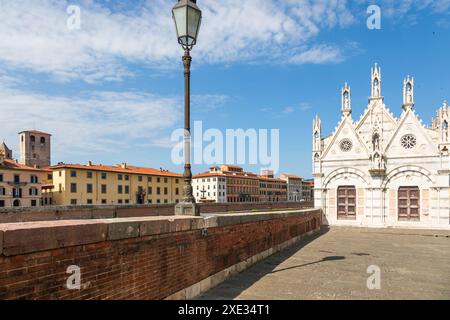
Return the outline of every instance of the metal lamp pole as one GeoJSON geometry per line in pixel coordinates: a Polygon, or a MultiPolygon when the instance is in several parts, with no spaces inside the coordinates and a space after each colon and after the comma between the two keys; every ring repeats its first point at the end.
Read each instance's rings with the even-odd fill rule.
{"type": "Polygon", "coordinates": [[[175,207],[175,213],[178,215],[199,215],[199,210],[195,203],[195,199],[193,193],[192,181],[191,158],[190,152],[191,148],[190,142],[191,138],[190,117],[190,71],[192,59],[190,53],[197,41],[198,34],[200,27],[202,17],[202,13],[196,4],[196,0],[179,0],[172,10],[173,20],[174,20],[177,33],[178,42],[184,49],[183,63],[184,67],[185,93],[184,137],[184,148],[185,164],[183,177],[184,181],[183,194],[182,202],[175,207]]]}

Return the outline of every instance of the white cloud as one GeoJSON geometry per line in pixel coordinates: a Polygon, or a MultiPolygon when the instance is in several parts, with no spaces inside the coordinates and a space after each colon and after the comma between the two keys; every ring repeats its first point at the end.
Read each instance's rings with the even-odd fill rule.
{"type": "Polygon", "coordinates": [[[304,52],[294,55],[290,58],[290,62],[300,64],[310,63],[314,64],[333,63],[337,63],[343,60],[343,55],[342,50],[336,47],[322,44],[305,50],[304,52]]]}
{"type": "Polygon", "coordinates": [[[178,98],[168,98],[136,92],[97,92],[81,97],[55,96],[24,92],[2,87],[0,91],[0,126],[5,138],[13,149],[17,150],[16,142],[17,140],[16,131],[34,128],[52,133],[55,159],[69,159],[74,155],[81,155],[122,152],[128,148],[135,148],[143,143],[156,144],[164,137],[164,130],[171,129],[181,120],[181,104],[178,98]]]}
{"type": "MultiPolygon", "coordinates": [[[[175,32],[170,12],[173,2],[165,0],[138,1],[136,5],[108,2],[109,7],[90,0],[81,1],[81,30],[71,30],[67,28],[67,8],[70,3],[64,0],[18,0],[0,2],[0,63],[7,69],[22,69],[45,73],[64,81],[80,78],[88,82],[103,80],[118,80],[130,74],[127,63],[138,63],[153,68],[170,68],[178,65],[181,51],[175,40],[175,32]]],[[[286,61],[285,53],[301,55],[306,43],[318,35],[321,29],[347,26],[353,22],[353,17],[346,9],[346,1],[330,0],[315,1],[247,0],[230,0],[218,2],[214,0],[204,0],[200,3],[204,16],[199,42],[194,54],[196,63],[225,63],[237,61],[253,61],[270,56],[273,61],[286,61]]],[[[328,62],[332,57],[319,58],[315,60],[328,62]]]]}

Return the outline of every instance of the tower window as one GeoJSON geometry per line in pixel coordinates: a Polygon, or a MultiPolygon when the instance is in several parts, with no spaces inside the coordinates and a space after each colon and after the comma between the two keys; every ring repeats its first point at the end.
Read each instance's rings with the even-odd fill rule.
{"type": "Polygon", "coordinates": [[[31,135],[33,136],[30,136],[30,140],[33,144],[35,141],[35,136],[31,135]]]}
{"type": "Polygon", "coordinates": [[[47,143],[46,142],[46,141],[45,137],[41,137],[40,139],[40,143],[43,144],[47,143]]]}

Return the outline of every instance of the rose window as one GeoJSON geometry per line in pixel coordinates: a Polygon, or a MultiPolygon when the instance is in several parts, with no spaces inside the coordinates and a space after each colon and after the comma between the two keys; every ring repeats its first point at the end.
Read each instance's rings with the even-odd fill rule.
{"type": "Polygon", "coordinates": [[[417,140],[415,136],[411,134],[406,134],[408,135],[404,135],[401,139],[401,143],[403,147],[403,148],[408,149],[412,149],[416,146],[417,142],[417,140]]]}
{"type": "Polygon", "coordinates": [[[344,152],[348,152],[352,149],[353,145],[352,141],[348,139],[345,139],[341,141],[340,145],[340,149],[344,152]]]}

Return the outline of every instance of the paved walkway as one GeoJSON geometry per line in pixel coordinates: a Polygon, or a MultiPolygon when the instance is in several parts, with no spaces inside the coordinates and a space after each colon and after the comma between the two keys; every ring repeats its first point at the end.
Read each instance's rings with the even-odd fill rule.
{"type": "Polygon", "coordinates": [[[246,271],[230,279],[203,295],[199,299],[346,299],[450,299],[450,231],[427,231],[384,229],[333,228],[322,230],[321,235],[304,241],[259,263],[246,271]],[[368,274],[367,267],[375,265],[381,269],[381,290],[368,290],[367,285],[368,274]]]}

